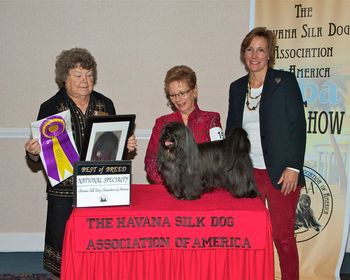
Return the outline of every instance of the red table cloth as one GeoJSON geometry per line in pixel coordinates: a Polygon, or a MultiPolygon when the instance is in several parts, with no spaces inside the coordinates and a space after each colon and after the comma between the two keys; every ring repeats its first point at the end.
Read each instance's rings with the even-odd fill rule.
{"type": "Polygon", "coordinates": [[[62,260],[61,279],[106,280],[110,279],[175,280],[209,279],[246,280],[273,279],[274,267],[270,219],[266,208],[259,199],[235,199],[225,190],[217,190],[203,195],[200,199],[191,201],[178,200],[170,195],[162,185],[131,185],[131,206],[124,206],[89,208],[75,208],[66,226],[62,260]]]}

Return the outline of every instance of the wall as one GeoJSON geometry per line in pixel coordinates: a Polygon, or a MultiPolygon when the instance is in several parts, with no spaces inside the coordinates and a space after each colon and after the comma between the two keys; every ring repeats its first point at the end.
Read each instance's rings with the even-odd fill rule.
{"type": "Polygon", "coordinates": [[[63,50],[78,46],[88,48],[96,58],[98,66],[98,83],[94,89],[112,98],[119,114],[135,113],[137,117],[136,122],[136,134],[139,144],[138,153],[133,162],[133,183],[147,183],[143,165],[144,154],[155,118],[171,111],[167,106],[163,91],[163,82],[166,71],[174,65],[187,64],[197,72],[199,92],[199,104],[202,109],[220,112],[223,126],[226,120],[228,97],[228,90],[230,82],[245,73],[239,61],[239,48],[241,40],[249,28],[249,1],[244,0],[226,1],[217,0],[206,1],[56,1],[13,0],[0,2],[0,77],[2,104],[0,112],[0,179],[0,251],[29,251],[42,250],[46,211],[45,177],[41,171],[33,171],[25,160],[23,144],[29,136],[29,123],[36,119],[39,105],[58,91],[54,79],[54,65],[56,56],[63,50]]]}

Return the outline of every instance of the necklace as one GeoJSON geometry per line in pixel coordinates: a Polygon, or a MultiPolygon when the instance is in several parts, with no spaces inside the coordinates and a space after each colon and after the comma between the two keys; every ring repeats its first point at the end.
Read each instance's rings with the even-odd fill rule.
{"type": "Polygon", "coordinates": [[[248,80],[247,90],[246,105],[248,109],[248,110],[253,111],[255,111],[258,107],[260,103],[261,99],[261,96],[262,92],[258,95],[254,97],[251,94],[251,88],[250,83],[248,80]],[[250,101],[249,103],[249,99],[254,100],[259,99],[255,106],[251,106],[250,101]]]}

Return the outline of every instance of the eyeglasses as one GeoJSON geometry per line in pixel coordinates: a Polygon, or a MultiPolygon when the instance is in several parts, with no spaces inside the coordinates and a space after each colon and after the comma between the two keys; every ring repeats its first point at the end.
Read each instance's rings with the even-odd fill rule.
{"type": "Polygon", "coordinates": [[[177,97],[182,98],[186,98],[191,90],[193,89],[191,88],[187,89],[189,90],[184,91],[180,91],[180,92],[176,94],[172,93],[169,93],[169,95],[170,99],[175,100],[177,97]]]}
{"type": "Polygon", "coordinates": [[[253,56],[254,52],[257,56],[265,56],[267,53],[266,49],[262,48],[257,48],[255,49],[251,47],[249,47],[245,49],[245,53],[249,56],[253,56]]]}

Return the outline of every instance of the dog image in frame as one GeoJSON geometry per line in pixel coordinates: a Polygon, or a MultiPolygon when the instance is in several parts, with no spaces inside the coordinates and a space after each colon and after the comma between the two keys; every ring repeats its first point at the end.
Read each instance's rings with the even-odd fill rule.
{"type": "Polygon", "coordinates": [[[183,123],[173,122],[164,126],[160,137],[157,164],[158,162],[158,169],[162,177],[164,184],[169,192],[179,199],[191,200],[200,198],[203,193],[208,192],[216,188],[222,187],[231,193],[234,197],[241,198],[255,198],[258,194],[253,174],[253,165],[249,154],[250,150],[250,143],[246,131],[241,128],[236,128],[223,140],[198,144],[196,143],[192,133],[183,123]]]}

